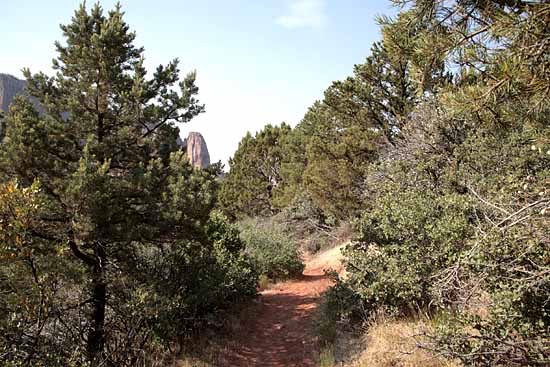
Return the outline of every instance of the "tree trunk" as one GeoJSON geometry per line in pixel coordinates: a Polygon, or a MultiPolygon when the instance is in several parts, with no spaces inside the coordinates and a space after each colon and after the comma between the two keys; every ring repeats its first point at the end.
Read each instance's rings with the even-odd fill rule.
{"type": "Polygon", "coordinates": [[[88,334],[87,349],[88,357],[91,362],[93,367],[102,364],[103,355],[105,344],[105,314],[107,297],[105,273],[106,255],[102,245],[98,243],[96,250],[97,263],[91,268],[91,278],[92,284],[91,289],[92,301],[91,326],[88,334]]]}

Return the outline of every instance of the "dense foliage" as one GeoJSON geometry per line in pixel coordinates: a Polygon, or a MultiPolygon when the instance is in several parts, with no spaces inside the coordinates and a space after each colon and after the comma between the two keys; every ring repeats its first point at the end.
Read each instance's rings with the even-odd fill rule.
{"type": "Polygon", "coordinates": [[[274,214],[276,210],[273,200],[274,193],[281,182],[281,163],[283,156],[283,152],[281,148],[281,142],[290,131],[290,127],[284,123],[279,126],[268,125],[254,136],[249,133],[242,139],[237,150],[234,155],[229,161],[230,171],[224,179],[220,192],[220,206],[223,211],[234,218],[246,216],[262,215],[266,216],[274,214]]]}
{"type": "MultiPolygon", "coordinates": [[[[299,275],[303,270],[298,242],[288,231],[328,230],[343,220],[354,222],[355,240],[344,250],[346,273],[327,294],[324,309],[330,319],[354,324],[382,310],[398,318],[419,312],[433,316],[437,325],[424,347],[472,366],[550,365],[550,29],[550,4],[546,1],[498,0],[393,0],[401,7],[397,18],[380,18],[382,38],[348,79],[333,82],[296,127],[270,125],[243,138],[222,181],[218,165],[204,170],[193,170],[177,147],[175,122],[185,122],[202,111],[192,73],[179,83],[177,61],[159,67],[149,80],[143,67],[143,50],[132,45],[135,35],[128,30],[119,7],[105,16],[98,5],[89,12],[81,6],[71,24],[62,27],[67,44],[57,44],[56,77],[26,72],[29,91],[45,108],[40,115],[28,100],[18,97],[7,115],[0,118],[0,360],[41,365],[93,364],[118,366],[142,363],[148,347],[184,339],[206,326],[217,324],[222,311],[255,295],[258,275],[279,279],[299,275]],[[272,225],[274,216],[285,218],[283,225],[272,225]]],[[[336,336],[324,325],[327,336],[336,336]]]]}
{"type": "Polygon", "coordinates": [[[437,316],[438,327],[427,347],[469,365],[550,365],[550,198],[550,62],[550,5],[544,1],[522,1],[402,0],[400,14],[394,19],[380,18],[383,40],[374,45],[365,63],[355,67],[353,77],[331,84],[322,101],[316,102],[298,125],[282,139],[282,156],[279,183],[270,202],[291,212],[307,204],[309,218],[324,224],[328,218],[354,221],[357,237],[345,252],[347,276],[328,292],[326,310],[332,317],[355,321],[381,308],[398,317],[420,311],[437,316]]]}
{"type": "Polygon", "coordinates": [[[272,222],[263,223],[257,219],[249,219],[239,223],[241,237],[245,244],[246,250],[260,274],[266,276],[270,279],[275,280],[281,280],[301,275],[304,268],[301,258],[299,249],[298,242],[289,235],[279,224],[272,222]]]}
{"type": "Polygon", "coordinates": [[[98,4],[88,11],[84,5],[76,11],[70,24],[61,26],[66,42],[56,44],[58,55],[53,64],[56,73],[54,77],[25,71],[29,92],[45,109],[40,115],[26,98],[17,97],[5,119],[0,156],[0,359],[6,363],[55,366],[74,364],[130,366],[147,362],[148,350],[158,345],[168,345],[218,321],[221,310],[255,295],[257,276],[235,229],[221,217],[212,213],[217,198],[219,165],[205,170],[193,169],[175,142],[179,132],[174,123],[188,121],[204,110],[196,98],[195,74],[191,73],[179,82],[178,60],[159,66],[149,79],[143,66],[143,49],[133,46],[135,34],[130,32],[119,6],[105,15],[98,4]]]}
{"type": "Polygon", "coordinates": [[[339,285],[341,292],[333,295],[333,303],[349,312],[355,307],[357,313],[384,307],[401,314],[421,309],[444,314],[430,348],[470,365],[544,365],[550,363],[550,297],[548,217],[550,160],[549,127],[550,106],[543,96],[550,88],[547,70],[548,60],[541,48],[547,48],[550,37],[547,20],[550,14],[549,5],[523,2],[416,2],[408,10],[409,17],[429,30],[416,38],[415,58],[419,63],[426,57],[443,57],[458,68],[454,84],[442,89],[439,96],[427,98],[411,113],[395,147],[384,154],[366,177],[369,201],[358,222],[359,240],[346,251],[349,278],[339,285]],[[439,50],[433,43],[446,45],[445,54],[432,56],[439,50]],[[350,292],[357,296],[350,306],[350,292]]]}

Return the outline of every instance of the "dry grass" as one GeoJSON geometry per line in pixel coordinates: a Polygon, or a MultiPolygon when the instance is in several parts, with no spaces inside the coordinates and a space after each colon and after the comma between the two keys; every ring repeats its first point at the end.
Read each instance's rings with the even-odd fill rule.
{"type": "Polygon", "coordinates": [[[422,341],[420,335],[430,327],[428,322],[416,320],[404,320],[390,321],[380,317],[371,327],[365,339],[365,349],[356,362],[347,365],[347,367],[446,367],[460,367],[458,363],[440,358],[418,347],[418,343],[422,341]]]}
{"type": "Polygon", "coordinates": [[[319,253],[310,258],[307,262],[307,269],[330,269],[334,270],[339,273],[342,273],[343,269],[342,262],[343,255],[342,255],[341,251],[349,242],[338,245],[332,248],[319,253]]]}
{"type": "Polygon", "coordinates": [[[270,279],[265,274],[264,276],[263,274],[259,276],[258,283],[258,289],[260,292],[265,290],[269,288],[272,283],[270,279]]]}
{"type": "Polygon", "coordinates": [[[176,362],[175,367],[209,367],[212,366],[204,362],[193,359],[186,359],[184,360],[180,360],[176,362]]]}
{"type": "Polygon", "coordinates": [[[318,359],[318,361],[319,367],[333,367],[336,363],[334,354],[334,350],[331,348],[324,348],[320,353],[318,359]]]}

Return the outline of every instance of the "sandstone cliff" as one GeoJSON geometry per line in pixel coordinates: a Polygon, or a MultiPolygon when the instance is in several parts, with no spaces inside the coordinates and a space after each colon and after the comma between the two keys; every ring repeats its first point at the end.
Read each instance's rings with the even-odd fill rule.
{"type": "Polygon", "coordinates": [[[188,136],[184,141],[182,145],[182,149],[186,149],[188,158],[191,164],[196,167],[201,168],[205,168],[210,165],[210,158],[207,146],[205,141],[203,137],[200,133],[196,132],[190,132],[188,136]]]}

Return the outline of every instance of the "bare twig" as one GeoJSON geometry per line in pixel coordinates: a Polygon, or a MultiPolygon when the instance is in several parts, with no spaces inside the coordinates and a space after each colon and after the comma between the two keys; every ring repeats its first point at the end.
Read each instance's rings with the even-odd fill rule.
{"type": "Polygon", "coordinates": [[[468,190],[471,191],[474,196],[479,200],[485,204],[494,208],[508,215],[510,215],[510,213],[506,210],[484,199],[470,186],[467,186],[468,190]]]}

